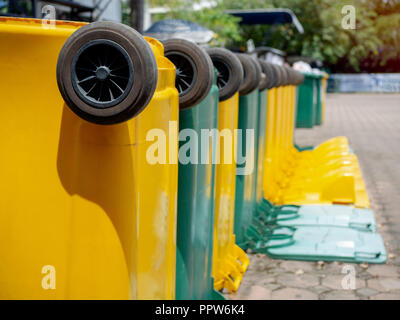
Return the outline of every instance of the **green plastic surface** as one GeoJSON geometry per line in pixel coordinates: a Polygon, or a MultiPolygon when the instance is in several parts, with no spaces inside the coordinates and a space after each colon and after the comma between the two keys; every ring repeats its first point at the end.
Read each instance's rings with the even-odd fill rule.
{"type": "Polygon", "coordinates": [[[317,125],[321,125],[322,123],[322,81],[322,77],[319,78],[315,80],[316,100],[315,115],[315,119],[314,124],[317,125]]]}
{"type": "MultiPolygon", "coordinates": [[[[201,164],[201,142],[199,139],[198,164],[185,164],[179,163],[178,172],[178,204],[177,227],[177,257],[176,280],[176,299],[180,300],[185,299],[212,299],[218,296],[213,290],[212,267],[213,235],[214,219],[214,195],[215,167],[214,163],[201,164]]],[[[179,130],[190,129],[195,131],[200,139],[202,129],[216,129],[218,113],[218,89],[214,84],[209,94],[201,103],[191,108],[180,110],[179,130]]],[[[215,157],[216,139],[212,139],[212,151],[215,157]]],[[[186,137],[186,141],[180,141],[179,146],[181,147],[190,139],[186,137]]]]}
{"type": "Polygon", "coordinates": [[[316,205],[288,206],[274,207],[265,199],[263,203],[259,208],[265,215],[265,222],[275,223],[281,226],[320,226],[337,227],[350,228],[362,231],[376,232],[376,222],[372,210],[355,208],[350,206],[342,205],[316,205]]]}
{"type": "Polygon", "coordinates": [[[245,155],[247,136],[246,129],[253,130],[254,138],[251,143],[252,147],[249,148],[250,152],[253,156],[247,157],[244,163],[237,165],[237,170],[243,170],[246,166],[254,168],[251,173],[245,175],[237,174],[236,179],[235,208],[234,231],[236,238],[236,242],[242,249],[246,249],[247,245],[246,231],[251,225],[256,208],[256,165],[257,131],[259,123],[258,121],[259,103],[259,90],[255,90],[247,95],[241,96],[240,95],[239,102],[238,128],[242,133],[242,139],[238,139],[238,153],[242,152],[243,157],[245,155]],[[239,145],[241,142],[242,148],[239,145]]]}
{"type": "Polygon", "coordinates": [[[296,121],[296,128],[312,128],[315,122],[317,102],[317,91],[316,86],[317,80],[315,76],[308,74],[304,74],[304,81],[298,88],[297,110],[296,121]]]}
{"type": "Polygon", "coordinates": [[[264,91],[259,91],[258,104],[258,125],[256,133],[256,143],[257,147],[256,152],[256,205],[260,205],[263,200],[264,193],[263,192],[263,170],[264,164],[265,146],[266,128],[267,106],[267,90],[262,90],[264,91]]]}
{"type": "MultiPolygon", "coordinates": [[[[319,261],[334,261],[360,263],[364,262],[371,263],[384,263],[386,260],[386,252],[383,241],[380,235],[375,233],[358,231],[353,229],[346,228],[326,227],[299,227],[294,230],[288,229],[284,232],[287,236],[286,238],[276,239],[271,238],[265,242],[258,241],[257,246],[259,250],[256,251],[265,253],[274,258],[296,260],[319,261]],[[289,236],[290,232],[293,235],[289,236]]],[[[278,231],[282,234],[282,229],[278,231]]]]}

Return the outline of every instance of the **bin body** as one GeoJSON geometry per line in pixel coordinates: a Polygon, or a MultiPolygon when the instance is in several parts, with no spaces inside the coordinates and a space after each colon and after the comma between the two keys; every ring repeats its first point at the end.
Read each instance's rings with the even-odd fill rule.
{"type": "Polygon", "coordinates": [[[175,284],[177,164],[148,164],[145,153],[153,142],[146,140],[147,131],[155,127],[162,129],[169,135],[169,121],[178,119],[178,95],[174,83],[174,66],[159,53],[163,49],[152,46],[156,56],[160,80],[153,99],[141,114],[129,121],[117,125],[105,126],[89,123],[74,114],[65,104],[58,90],[56,79],[56,67],[58,55],[66,39],[83,24],[70,22],[57,22],[56,29],[42,29],[41,20],[0,18],[0,66],[4,76],[0,84],[1,114],[3,121],[0,131],[2,148],[0,218],[0,269],[0,299],[173,299],[175,295],[175,284]]]}
{"type": "Polygon", "coordinates": [[[322,123],[323,116],[322,99],[322,92],[323,88],[322,83],[322,76],[317,76],[315,80],[315,82],[316,88],[315,86],[316,94],[316,104],[315,121],[315,125],[321,125],[322,123]]]}
{"type": "Polygon", "coordinates": [[[325,73],[322,79],[321,99],[322,109],[322,123],[320,124],[323,124],[325,120],[326,108],[327,87],[327,84],[329,76],[327,73],[325,73]]]}
{"type": "Polygon", "coordinates": [[[259,94],[257,89],[247,95],[240,96],[239,101],[238,138],[236,187],[235,202],[235,214],[234,229],[237,245],[243,249],[247,248],[246,231],[251,224],[255,210],[256,196],[256,137],[255,133],[258,127],[258,110],[259,112],[258,102],[259,94]],[[246,148],[249,152],[245,158],[246,152],[246,148]],[[241,158],[245,157],[244,162],[241,158]]]}
{"type": "Polygon", "coordinates": [[[177,260],[176,299],[213,299],[212,263],[214,227],[214,213],[215,197],[214,193],[215,173],[215,165],[213,159],[215,155],[216,139],[201,139],[203,130],[217,129],[218,111],[218,88],[214,84],[209,94],[201,103],[190,108],[179,110],[179,124],[180,136],[188,134],[188,136],[180,137],[180,147],[178,177],[178,209],[177,232],[177,260]],[[195,140],[194,148],[183,153],[193,155],[197,163],[182,163],[183,150],[190,142],[195,140]],[[209,141],[207,150],[202,149],[202,142],[209,141]],[[202,163],[202,158],[208,152],[207,163],[202,163]],[[198,147],[198,153],[194,150],[198,147]]]}
{"type": "Polygon", "coordinates": [[[237,135],[239,94],[237,93],[232,97],[218,104],[219,156],[216,166],[215,197],[215,214],[213,260],[214,289],[219,290],[225,288],[231,292],[237,291],[242,280],[244,274],[249,264],[249,260],[244,251],[235,244],[234,225],[234,218],[236,175],[236,170],[235,153],[237,149],[237,135]]]}
{"type": "Polygon", "coordinates": [[[266,125],[265,138],[266,140],[264,148],[265,152],[264,153],[263,180],[263,186],[264,198],[268,199],[272,199],[275,197],[274,178],[275,173],[280,170],[275,160],[275,153],[277,148],[276,143],[275,135],[278,128],[276,119],[276,115],[277,111],[275,107],[276,105],[277,88],[273,88],[267,91],[267,101],[268,105],[266,119],[267,120],[266,125]]]}
{"type": "Polygon", "coordinates": [[[256,183],[256,202],[257,206],[261,204],[263,200],[264,196],[263,187],[263,176],[264,160],[266,140],[265,141],[266,135],[267,107],[267,102],[268,90],[259,91],[259,98],[258,123],[257,132],[255,133],[257,144],[257,148],[256,183]]]}
{"type": "Polygon", "coordinates": [[[311,128],[314,126],[316,114],[316,101],[317,97],[316,90],[316,80],[314,76],[310,74],[304,74],[304,81],[298,88],[298,100],[297,111],[296,128],[311,128]]]}

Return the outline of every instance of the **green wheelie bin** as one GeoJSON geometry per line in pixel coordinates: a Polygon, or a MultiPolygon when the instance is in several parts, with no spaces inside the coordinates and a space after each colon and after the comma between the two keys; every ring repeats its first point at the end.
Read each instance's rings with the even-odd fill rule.
{"type": "Polygon", "coordinates": [[[264,157],[265,149],[266,127],[267,108],[267,104],[268,90],[273,87],[274,83],[274,76],[273,71],[269,65],[264,60],[258,59],[262,72],[261,79],[258,90],[258,124],[256,134],[256,155],[256,203],[257,207],[261,204],[264,197],[263,190],[263,177],[264,157]]]}
{"type": "Polygon", "coordinates": [[[323,88],[322,87],[322,83],[323,75],[317,74],[319,75],[315,75],[316,79],[315,80],[316,100],[315,116],[314,125],[321,125],[323,120],[323,116],[322,97],[322,92],[323,88]]]}
{"type": "Polygon", "coordinates": [[[245,252],[236,245],[234,230],[234,214],[235,198],[236,176],[236,151],[237,141],[236,137],[238,121],[239,95],[238,91],[241,85],[243,77],[243,69],[240,61],[235,54],[226,49],[214,47],[206,50],[212,60],[217,73],[216,81],[219,91],[218,120],[218,140],[216,168],[215,189],[215,206],[213,256],[213,266],[214,288],[219,291],[225,289],[232,293],[238,290],[250,262],[245,252]]]}
{"type": "Polygon", "coordinates": [[[214,82],[215,76],[212,62],[208,54],[194,43],[180,39],[164,40],[165,56],[173,62],[176,67],[176,86],[180,94],[179,131],[179,151],[177,211],[177,254],[176,277],[176,300],[196,300],[223,299],[222,295],[214,290],[212,274],[213,236],[214,220],[214,205],[215,201],[214,192],[215,168],[214,161],[216,146],[216,140],[213,136],[217,128],[219,92],[214,82]]]}
{"type": "Polygon", "coordinates": [[[296,128],[313,128],[316,122],[317,106],[317,90],[318,76],[314,74],[310,73],[304,73],[304,81],[298,88],[298,98],[297,109],[296,128]]]}
{"type": "Polygon", "coordinates": [[[239,100],[238,131],[237,163],[236,178],[235,210],[234,233],[235,231],[237,245],[243,249],[247,249],[247,239],[246,234],[249,228],[251,228],[254,214],[256,210],[257,164],[257,134],[259,123],[259,100],[260,96],[258,88],[261,78],[261,68],[258,62],[253,58],[245,54],[238,54],[244,70],[244,78],[241,86],[239,90],[240,95],[239,100]]]}

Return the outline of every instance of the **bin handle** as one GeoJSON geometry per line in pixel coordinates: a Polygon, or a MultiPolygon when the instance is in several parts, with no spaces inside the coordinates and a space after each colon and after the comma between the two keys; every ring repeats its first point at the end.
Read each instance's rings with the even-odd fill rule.
{"type": "Polygon", "coordinates": [[[278,240],[289,239],[293,239],[294,234],[297,229],[297,228],[290,226],[279,226],[272,228],[273,230],[268,231],[270,232],[267,236],[268,240],[278,240]],[[289,234],[281,233],[273,234],[274,231],[280,229],[287,229],[291,231],[291,233],[289,234]]]}
{"type": "Polygon", "coordinates": [[[268,213],[267,213],[262,210],[258,210],[258,212],[262,217],[263,220],[267,220],[265,222],[268,224],[277,224],[278,221],[283,221],[296,219],[296,218],[300,217],[299,213],[294,211],[285,212],[285,211],[280,212],[272,211],[268,213]],[[280,216],[282,217],[277,217],[280,216]]]}
{"type": "Polygon", "coordinates": [[[349,226],[356,229],[360,229],[365,230],[365,229],[373,231],[371,229],[372,225],[369,223],[358,223],[352,222],[348,224],[350,225],[349,226]]]}
{"type": "Polygon", "coordinates": [[[364,252],[356,251],[355,253],[355,257],[357,258],[361,258],[372,259],[379,258],[382,253],[378,251],[379,252],[364,252]]]}
{"type": "Polygon", "coordinates": [[[276,221],[283,221],[292,220],[300,217],[300,216],[297,212],[295,213],[289,213],[281,214],[283,213],[279,214],[285,216],[286,214],[286,217],[276,218],[276,221]]]}
{"type": "Polygon", "coordinates": [[[298,209],[302,206],[297,205],[293,205],[287,204],[289,205],[283,205],[275,206],[274,209],[276,209],[280,210],[284,208],[294,208],[298,209]]]}
{"type": "Polygon", "coordinates": [[[260,245],[258,242],[257,247],[257,249],[265,250],[266,253],[268,253],[270,249],[274,249],[287,247],[292,245],[295,244],[295,240],[293,239],[286,239],[287,241],[283,243],[272,245],[260,245]]]}

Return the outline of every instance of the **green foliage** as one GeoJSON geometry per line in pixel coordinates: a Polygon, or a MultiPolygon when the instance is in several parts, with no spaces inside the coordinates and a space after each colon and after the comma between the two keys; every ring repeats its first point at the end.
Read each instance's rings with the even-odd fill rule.
{"type": "Polygon", "coordinates": [[[380,16],[376,21],[376,25],[375,26],[382,43],[384,44],[381,57],[380,65],[384,65],[389,59],[393,59],[399,56],[400,50],[400,7],[397,12],[389,15],[380,16]]]}
{"type": "MultiPolygon", "coordinates": [[[[289,8],[294,12],[304,27],[304,34],[300,34],[292,25],[266,26],[243,26],[243,39],[252,38],[257,46],[268,45],[285,51],[289,55],[297,55],[306,56],[321,60],[330,65],[336,64],[338,60],[346,56],[350,65],[358,71],[360,60],[369,56],[371,52],[377,54],[377,48],[382,44],[374,26],[376,14],[373,10],[364,10],[365,2],[361,0],[350,1],[314,0],[281,0],[271,2],[274,7],[289,8]],[[341,12],[342,6],[351,4],[356,7],[357,24],[356,30],[346,30],[342,28],[342,20],[344,16],[341,12]]],[[[242,9],[247,8],[247,4],[235,0],[229,7],[235,9],[242,9]]],[[[232,1],[224,0],[228,4],[232,1]]]]}
{"type": "Polygon", "coordinates": [[[195,5],[202,1],[196,0],[171,0],[167,1],[157,0],[153,0],[152,2],[162,5],[169,9],[169,12],[157,15],[154,20],[166,19],[166,18],[187,20],[190,21],[195,22],[215,32],[216,36],[212,44],[215,45],[227,46],[234,41],[240,41],[242,40],[238,23],[239,19],[223,12],[223,10],[221,6],[210,8],[205,8],[201,10],[194,10],[195,5]]]}
{"type": "Polygon", "coordinates": [[[122,23],[123,23],[127,25],[131,25],[131,21],[130,16],[131,12],[130,8],[130,4],[128,0],[122,0],[121,3],[122,19],[122,23]]]}
{"type": "Polygon", "coordinates": [[[171,10],[166,14],[158,16],[159,19],[166,18],[184,19],[198,23],[214,31],[217,35],[213,44],[228,46],[232,45],[245,47],[248,39],[253,39],[256,46],[270,46],[285,51],[289,55],[297,55],[306,56],[321,60],[331,66],[343,61],[354,70],[360,71],[360,62],[367,58],[375,60],[375,64],[383,65],[390,59],[399,58],[400,48],[400,0],[270,0],[217,0],[217,5],[212,8],[194,11],[193,6],[201,0],[151,0],[150,3],[154,6],[165,6],[171,10]],[[240,26],[238,19],[223,12],[228,9],[251,9],[274,8],[289,8],[295,13],[304,28],[304,34],[300,34],[293,25],[270,25],[240,26]],[[344,5],[353,5],[356,9],[356,30],[346,30],[342,28],[342,9],[344,5]]]}

